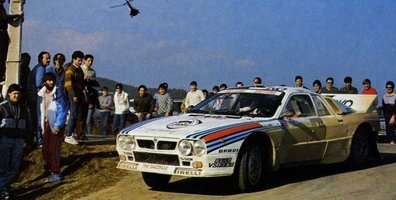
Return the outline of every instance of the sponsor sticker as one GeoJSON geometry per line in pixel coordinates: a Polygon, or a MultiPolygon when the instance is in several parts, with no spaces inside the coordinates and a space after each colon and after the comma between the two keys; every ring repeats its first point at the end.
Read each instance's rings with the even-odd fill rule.
{"type": "Polygon", "coordinates": [[[185,121],[180,121],[169,124],[166,127],[169,129],[176,129],[185,127],[190,126],[196,125],[202,123],[200,120],[183,120],[185,121]]]}
{"type": "Polygon", "coordinates": [[[177,175],[194,176],[201,176],[202,172],[202,170],[196,169],[181,168],[177,168],[174,170],[174,174],[177,175]]]}
{"type": "Polygon", "coordinates": [[[168,166],[163,165],[151,164],[142,164],[142,167],[148,169],[162,170],[165,171],[168,169],[168,166]]]}
{"type": "Polygon", "coordinates": [[[232,163],[232,158],[216,158],[214,162],[213,163],[209,163],[209,167],[212,168],[216,168],[229,167],[233,167],[235,163],[233,161],[232,163]]]}
{"type": "Polygon", "coordinates": [[[135,163],[131,163],[123,162],[119,164],[118,167],[118,168],[122,169],[131,170],[137,170],[137,168],[139,164],[135,163]]]}
{"type": "Polygon", "coordinates": [[[219,149],[218,153],[238,153],[239,151],[239,149],[219,149]]]}

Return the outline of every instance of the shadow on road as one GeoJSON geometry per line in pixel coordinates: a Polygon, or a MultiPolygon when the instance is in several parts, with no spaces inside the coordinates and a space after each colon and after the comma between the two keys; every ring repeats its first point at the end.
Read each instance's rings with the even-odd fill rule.
{"type": "MultiPolygon", "coordinates": [[[[353,171],[364,170],[390,164],[396,163],[396,153],[381,153],[382,159],[371,160],[364,168],[352,170],[346,167],[343,163],[339,164],[323,165],[316,165],[287,168],[283,168],[276,172],[269,174],[265,179],[261,187],[257,191],[261,191],[274,188],[293,183],[301,182],[338,174],[348,173],[353,171]]],[[[233,195],[238,193],[238,191],[234,189],[231,183],[232,179],[228,177],[223,178],[188,178],[172,182],[164,188],[158,189],[160,191],[194,194],[209,195],[217,195],[221,196],[228,195],[233,195]]]]}

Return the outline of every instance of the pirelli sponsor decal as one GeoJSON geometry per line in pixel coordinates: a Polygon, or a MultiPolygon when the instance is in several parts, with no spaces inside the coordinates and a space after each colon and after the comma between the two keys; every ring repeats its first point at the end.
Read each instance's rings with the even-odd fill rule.
{"type": "Polygon", "coordinates": [[[202,171],[201,169],[197,169],[181,168],[175,168],[174,173],[175,175],[190,176],[200,176],[202,175],[202,171]]]}
{"type": "Polygon", "coordinates": [[[139,164],[135,163],[122,162],[116,167],[120,169],[131,170],[136,171],[138,167],[139,164]]]}

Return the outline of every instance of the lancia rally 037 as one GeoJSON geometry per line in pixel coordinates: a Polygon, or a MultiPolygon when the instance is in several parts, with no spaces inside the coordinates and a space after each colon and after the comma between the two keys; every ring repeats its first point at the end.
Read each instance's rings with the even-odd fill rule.
{"type": "Polygon", "coordinates": [[[304,89],[279,86],[277,87],[249,87],[228,89],[208,98],[194,107],[190,108],[188,112],[180,115],[153,119],[134,124],[121,130],[117,137],[117,149],[120,159],[117,168],[142,172],[143,179],[148,186],[154,188],[165,186],[169,182],[172,175],[191,177],[210,177],[231,176],[234,184],[241,192],[249,191],[256,188],[267,172],[275,171],[284,166],[310,164],[315,163],[326,164],[344,162],[357,166],[364,164],[370,155],[374,154],[377,150],[376,141],[376,135],[379,129],[379,119],[376,109],[377,95],[352,95],[336,94],[325,96],[304,89]]]}

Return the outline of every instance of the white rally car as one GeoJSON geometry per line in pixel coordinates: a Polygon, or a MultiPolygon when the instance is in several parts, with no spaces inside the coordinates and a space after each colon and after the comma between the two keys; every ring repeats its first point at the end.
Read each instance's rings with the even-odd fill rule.
{"type": "Polygon", "coordinates": [[[241,191],[248,191],[257,187],[262,179],[265,171],[274,171],[286,165],[321,163],[326,164],[347,161],[352,164],[359,165],[365,163],[369,156],[378,153],[376,145],[376,137],[379,127],[379,121],[376,109],[376,95],[336,95],[324,96],[313,93],[306,89],[278,86],[280,87],[252,87],[229,89],[211,97],[190,109],[188,113],[170,117],[157,118],[132,125],[122,130],[117,137],[117,149],[120,159],[117,167],[121,169],[141,171],[145,182],[148,186],[154,188],[166,185],[169,181],[172,175],[192,177],[209,177],[232,176],[236,187],[241,191]]]}

